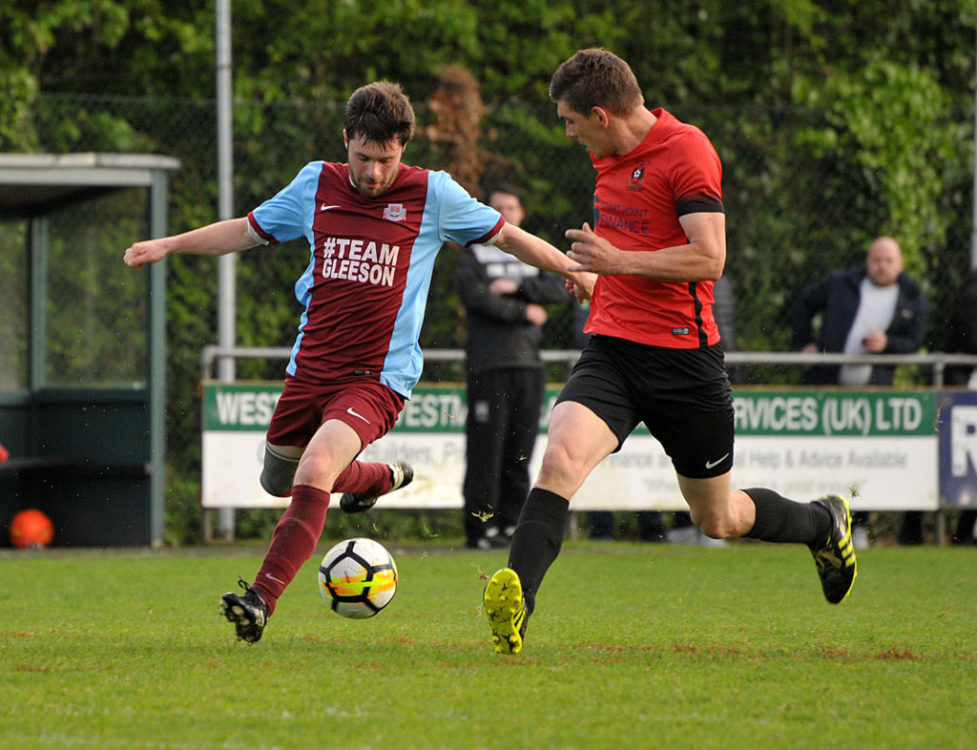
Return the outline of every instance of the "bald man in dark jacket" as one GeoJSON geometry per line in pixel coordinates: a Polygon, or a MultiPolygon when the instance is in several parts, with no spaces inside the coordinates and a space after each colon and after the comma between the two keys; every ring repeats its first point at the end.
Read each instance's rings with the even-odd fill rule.
{"type": "MultiPolygon", "coordinates": [[[[901,251],[897,242],[890,237],[880,237],[873,241],[865,263],[845,271],[836,271],[806,287],[791,306],[790,317],[795,348],[808,352],[908,354],[918,351],[923,341],[929,304],[918,284],[904,272],[901,251]],[[822,321],[816,337],[813,332],[813,318],[822,313],[822,321]],[[856,340],[849,340],[854,332],[856,340]],[[873,326],[881,320],[886,323],[873,326]]],[[[893,385],[895,367],[890,365],[848,369],[833,365],[810,367],[804,374],[803,383],[814,385],[837,384],[848,385],[893,385]]]]}

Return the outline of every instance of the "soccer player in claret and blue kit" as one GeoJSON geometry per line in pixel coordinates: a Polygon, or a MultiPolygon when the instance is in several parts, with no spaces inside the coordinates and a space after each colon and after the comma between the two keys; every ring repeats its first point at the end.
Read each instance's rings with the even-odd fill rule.
{"type": "MultiPolygon", "coordinates": [[[[402,461],[389,464],[357,461],[360,451],[391,429],[421,375],[422,353],[418,342],[436,255],[446,242],[493,244],[529,264],[569,277],[567,256],[548,243],[505,221],[498,211],[477,201],[446,173],[403,164],[402,156],[415,131],[415,116],[409,100],[398,84],[382,81],[359,87],[346,102],[343,131],[348,163],[310,162],[284,189],[243,217],[219,222],[170,237],[135,243],[125,251],[124,260],[131,268],[158,261],[171,253],[219,255],[305,237],[310,251],[309,260],[294,289],[303,310],[282,393],[268,429],[261,484],[271,495],[292,497],[271,538],[269,548],[254,582],[239,581],[244,592],[223,594],[218,611],[234,625],[238,639],[257,643],[283,592],[317,547],[332,492],[343,493],[339,503],[346,512],[366,511],[381,495],[405,486],[413,477],[413,468],[402,461]]],[[[589,285],[589,276],[578,276],[576,284],[589,285]]]]}
{"type": "Polygon", "coordinates": [[[493,574],[483,592],[483,603],[497,653],[520,652],[542,579],[560,552],[571,499],[594,467],[619,447],[639,422],[644,422],[672,460],[680,489],[695,523],[711,538],[752,537],[763,541],[806,544],[813,555],[826,600],[839,604],[848,594],[857,575],[848,502],[836,494],[796,503],[767,488],[731,489],[735,413],[713,310],[713,281],[721,276],[727,258],[720,158],[704,133],[662,109],[648,110],[634,74],[626,62],[605,49],[582,49],[555,70],[549,91],[567,135],[588,149],[596,171],[593,225],[566,231],[574,271],[597,274],[586,332],[592,334],[553,409],[542,464],[513,536],[508,565],[493,574]]]}

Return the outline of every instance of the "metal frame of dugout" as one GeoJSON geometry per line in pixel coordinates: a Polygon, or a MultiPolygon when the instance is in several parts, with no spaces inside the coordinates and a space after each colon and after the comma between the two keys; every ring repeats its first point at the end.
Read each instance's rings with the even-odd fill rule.
{"type": "Polygon", "coordinates": [[[177,159],[157,155],[80,153],[76,154],[0,154],[0,213],[7,266],[0,288],[0,345],[0,437],[11,457],[0,466],[0,530],[22,509],[36,506],[55,522],[55,545],[103,546],[160,545],[163,539],[165,440],[165,263],[157,263],[137,273],[123,267],[121,253],[132,240],[167,235],[168,176],[181,166],[177,159]]]}

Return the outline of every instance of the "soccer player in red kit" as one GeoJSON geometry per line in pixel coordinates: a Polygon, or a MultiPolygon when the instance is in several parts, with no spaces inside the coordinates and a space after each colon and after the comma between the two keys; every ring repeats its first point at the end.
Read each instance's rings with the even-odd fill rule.
{"type": "Polygon", "coordinates": [[[124,260],[131,268],[160,260],[170,253],[223,254],[304,237],[310,247],[309,261],[294,290],[304,308],[281,396],[269,426],[261,483],[269,493],[292,498],[273,534],[267,554],[252,585],[242,582],[244,594],[226,593],[220,600],[220,613],[235,626],[238,639],[257,643],[285,588],[316,549],[333,490],[343,492],[342,508],[355,511],[371,506],[377,496],[410,482],[410,467],[354,461],[362,450],[390,430],[420,376],[423,357],[418,343],[435,257],[445,242],[494,244],[525,262],[567,276],[568,258],[550,244],[506,222],[498,212],[471,197],[450,175],[404,164],[401,157],[416,128],[412,105],[397,84],[379,81],[357,89],[346,103],[343,132],[348,163],[309,162],[285,188],[244,217],[222,221],[175,236],[136,243],[126,250],[124,260]]]}
{"type": "Polygon", "coordinates": [[[482,596],[497,653],[519,652],[542,579],[560,551],[571,499],[593,468],[619,447],[639,422],[644,422],[672,460],[680,490],[697,525],[711,538],[751,537],[767,541],[804,543],[811,549],[827,601],[838,604],[849,594],[856,572],[848,503],[836,494],[798,503],[765,488],[732,490],[730,476],[733,460],[734,411],[713,311],[713,283],[723,272],[726,254],[720,159],[705,134],[661,109],[647,110],[638,82],[626,62],[604,49],[585,49],[565,61],[553,75],[549,91],[568,135],[588,148],[596,170],[593,225],[567,231],[574,271],[597,273],[586,332],[592,334],[553,409],[542,467],[524,506],[510,548],[509,565],[492,575],[482,596]]]}

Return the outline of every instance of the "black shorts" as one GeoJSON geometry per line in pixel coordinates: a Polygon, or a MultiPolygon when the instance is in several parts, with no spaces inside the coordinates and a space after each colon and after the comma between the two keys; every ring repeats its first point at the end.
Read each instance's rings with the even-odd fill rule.
{"type": "Polygon", "coordinates": [[[587,406],[606,423],[618,438],[619,447],[640,421],[644,422],[653,436],[660,442],[680,475],[691,478],[707,478],[727,473],[733,466],[734,416],[731,390],[720,344],[704,349],[676,349],[648,346],[612,337],[592,335],[556,402],[571,401],[587,406]]]}

